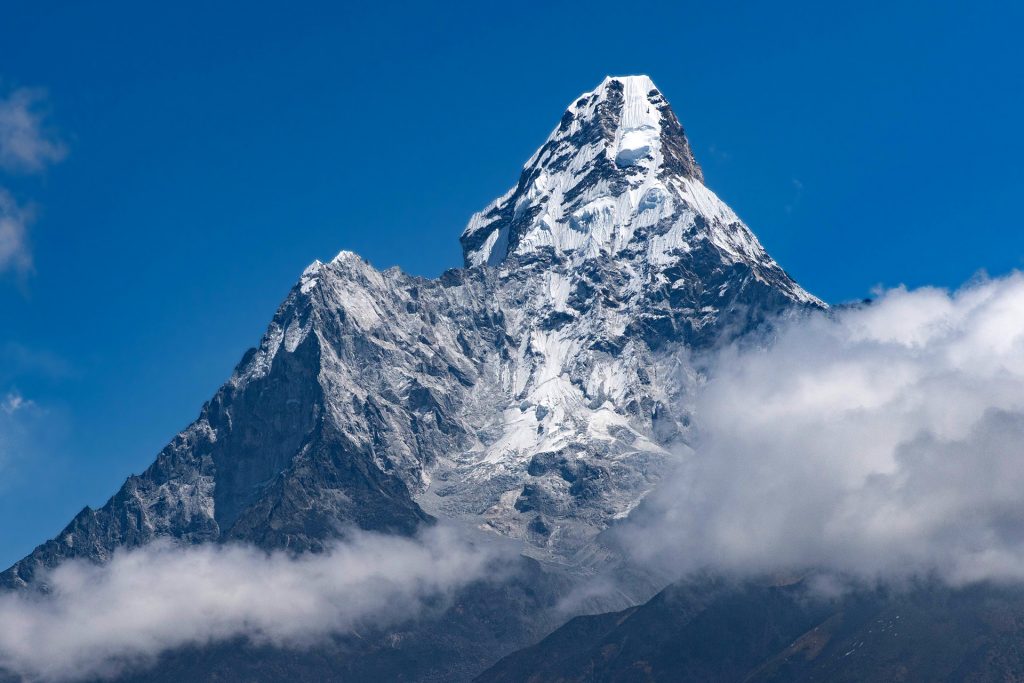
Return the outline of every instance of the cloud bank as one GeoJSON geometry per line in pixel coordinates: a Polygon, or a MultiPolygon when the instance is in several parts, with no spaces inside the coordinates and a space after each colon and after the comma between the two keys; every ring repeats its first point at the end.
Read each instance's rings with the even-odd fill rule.
{"type": "Polygon", "coordinates": [[[739,573],[818,568],[872,580],[934,574],[954,584],[985,580],[1024,580],[1024,276],[1018,273],[1001,279],[980,281],[953,293],[931,288],[889,291],[869,306],[813,316],[784,326],[769,348],[729,348],[711,360],[707,382],[695,400],[695,453],[655,491],[617,536],[639,560],[676,574],[706,569],[739,573]]]}
{"type": "Polygon", "coordinates": [[[162,543],[116,554],[108,564],[100,566],[85,562],[68,562],[53,570],[46,579],[53,591],[48,595],[0,594],[0,667],[31,680],[68,681],[115,675],[126,668],[152,663],[161,652],[182,646],[213,642],[242,636],[256,643],[295,647],[311,646],[332,634],[345,633],[360,627],[383,627],[413,617],[467,583],[503,573],[497,569],[507,552],[494,544],[478,545],[448,527],[430,529],[416,538],[362,534],[323,553],[294,556],[236,545],[177,547],[162,543]]]}

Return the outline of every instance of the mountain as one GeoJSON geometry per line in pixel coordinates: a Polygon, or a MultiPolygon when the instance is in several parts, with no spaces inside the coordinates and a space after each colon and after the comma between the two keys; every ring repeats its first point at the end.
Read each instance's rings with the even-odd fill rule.
{"type": "Polygon", "coordinates": [[[318,549],[343,525],[407,534],[431,514],[472,519],[499,533],[525,539],[542,555],[573,553],[613,519],[624,515],[651,488],[668,446],[685,433],[685,415],[672,413],[687,389],[681,351],[746,332],[789,307],[823,305],[799,287],[765,252],[753,234],[706,186],[682,127],[663,96],[646,76],[609,78],[569,106],[556,129],[524,167],[517,185],[472,218],[461,238],[467,267],[429,281],[392,269],[381,272],[350,251],[308,267],[278,310],[259,346],[247,352],[229,380],[143,474],[132,477],[100,510],[84,509],[65,530],[2,575],[8,587],[30,582],[37,570],[71,556],[104,560],[115,547],[140,545],[163,535],[194,542],[245,540],[270,548],[318,549]]]}
{"type": "Polygon", "coordinates": [[[912,681],[1018,681],[1024,668],[1024,591],[1020,587],[981,584],[956,589],[929,581],[896,589],[860,589],[829,598],[809,588],[807,580],[778,583],[749,581],[738,585],[706,580],[670,586],[645,604],[618,612],[575,618],[537,644],[508,656],[475,679],[479,683],[556,681],[560,683],[587,682],[708,680],[757,683],[827,681],[871,682],[912,681]]]}
{"type": "MultiPolygon", "coordinates": [[[[663,95],[646,76],[610,77],[572,103],[542,146],[525,165],[515,186],[471,218],[461,238],[466,266],[429,280],[393,268],[381,272],[350,251],[307,267],[275,314],[258,347],[247,352],[229,379],[143,474],[132,476],[102,508],[81,511],[62,532],[0,575],[0,585],[13,589],[33,586],[43,570],[71,557],[105,562],[114,550],[169,537],[188,543],[243,541],[268,549],[317,552],[351,527],[407,535],[441,517],[523,541],[526,553],[551,575],[584,574],[604,559],[596,539],[611,523],[628,515],[686,444],[688,424],[687,404],[696,375],[690,354],[759,329],[781,314],[825,306],[799,286],[771,259],[746,225],[706,185],[682,126],[663,95]]],[[[531,637],[520,623],[508,649],[531,637]]],[[[547,605],[552,593],[540,589],[533,597],[547,605]]]]}

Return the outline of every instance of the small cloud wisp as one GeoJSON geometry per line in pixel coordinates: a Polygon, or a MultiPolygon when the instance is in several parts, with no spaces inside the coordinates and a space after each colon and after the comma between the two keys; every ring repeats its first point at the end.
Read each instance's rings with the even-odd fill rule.
{"type": "MultiPolygon", "coordinates": [[[[0,97],[0,170],[12,175],[36,174],[63,160],[67,153],[67,148],[46,123],[45,108],[45,91],[37,88],[17,88],[0,97]]],[[[10,192],[0,185],[0,273],[12,271],[23,277],[32,271],[33,262],[29,238],[29,227],[34,217],[32,207],[18,202],[10,192]]]]}
{"type": "Polygon", "coordinates": [[[48,166],[61,161],[67,154],[66,147],[47,126],[43,107],[46,101],[45,91],[38,88],[17,88],[0,99],[0,169],[11,173],[24,174],[41,172],[48,166]]]}

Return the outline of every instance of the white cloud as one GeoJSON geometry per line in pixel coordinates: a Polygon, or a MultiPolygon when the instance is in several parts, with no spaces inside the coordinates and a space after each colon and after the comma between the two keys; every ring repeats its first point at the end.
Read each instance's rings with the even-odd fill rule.
{"type": "Polygon", "coordinates": [[[0,402],[0,410],[6,414],[11,415],[22,410],[33,407],[34,403],[30,400],[25,399],[18,390],[10,390],[0,402]]]}
{"type": "Polygon", "coordinates": [[[870,306],[814,316],[784,326],[768,349],[729,348],[715,357],[695,406],[696,449],[618,535],[640,559],[677,573],[707,569],[741,573],[817,568],[871,580],[932,573],[956,584],[987,579],[1024,580],[1024,276],[1016,274],[1001,279],[979,282],[951,294],[938,289],[892,290],[870,306]]]}
{"type": "MultiPolygon", "coordinates": [[[[37,88],[18,88],[0,97],[0,170],[15,174],[41,172],[48,166],[61,160],[66,156],[66,147],[46,124],[44,112],[45,92],[37,88]]],[[[28,228],[32,219],[32,211],[17,202],[9,191],[0,186],[0,274],[10,269],[23,276],[32,270],[32,259],[28,237],[28,228]]]]}
{"type": "Polygon", "coordinates": [[[415,616],[432,602],[475,580],[501,575],[506,546],[474,544],[450,528],[431,528],[415,539],[361,533],[323,553],[295,556],[280,552],[270,553],[239,545],[176,547],[162,543],[118,553],[104,566],[79,561],[62,564],[48,575],[49,595],[9,594],[0,596],[0,667],[30,679],[49,681],[75,680],[115,675],[126,667],[148,664],[163,651],[190,644],[201,644],[243,636],[254,642],[294,647],[310,646],[330,635],[358,628],[387,626],[415,616]]]}
{"type": "Polygon", "coordinates": [[[34,401],[24,398],[22,394],[15,389],[11,389],[5,394],[0,395],[0,475],[0,490],[10,482],[8,467],[26,452],[29,448],[26,444],[31,442],[40,417],[43,413],[34,401]]]}
{"type": "Polygon", "coordinates": [[[0,273],[10,269],[22,274],[28,273],[32,268],[32,258],[28,240],[28,226],[32,218],[31,211],[18,205],[12,196],[0,186],[0,273]]]}
{"type": "Polygon", "coordinates": [[[47,166],[63,159],[66,154],[66,146],[47,128],[42,108],[45,101],[45,92],[36,88],[19,88],[0,99],[0,168],[10,172],[25,173],[35,173],[44,170],[47,166]]]}

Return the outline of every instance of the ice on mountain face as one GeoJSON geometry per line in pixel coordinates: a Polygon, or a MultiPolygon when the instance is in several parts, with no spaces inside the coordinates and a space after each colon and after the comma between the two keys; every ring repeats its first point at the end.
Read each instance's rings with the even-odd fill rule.
{"type": "MultiPolygon", "coordinates": [[[[650,161],[650,166],[658,162],[654,155],[660,154],[659,141],[661,133],[660,126],[660,114],[648,95],[658,91],[649,78],[641,76],[618,79],[624,84],[623,99],[620,122],[615,134],[615,162],[618,167],[631,166],[645,159],[650,161]]],[[[607,83],[614,79],[607,79],[607,83]]]]}
{"type": "Polygon", "coordinates": [[[359,262],[363,262],[363,259],[357,254],[349,250],[342,250],[332,259],[331,263],[359,262]]]}
{"type": "Polygon", "coordinates": [[[643,159],[650,158],[656,143],[657,131],[651,128],[632,130],[624,133],[618,145],[618,150],[615,156],[615,164],[620,167],[633,165],[643,159]]]}
{"type": "Polygon", "coordinates": [[[305,269],[300,279],[300,290],[303,294],[307,294],[317,285],[317,276],[323,264],[318,259],[305,269]]]}

